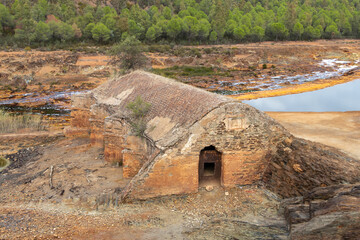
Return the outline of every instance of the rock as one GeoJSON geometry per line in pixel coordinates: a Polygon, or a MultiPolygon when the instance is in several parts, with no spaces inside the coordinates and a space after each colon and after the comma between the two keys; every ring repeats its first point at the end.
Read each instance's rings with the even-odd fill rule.
{"type": "Polygon", "coordinates": [[[209,185],[205,187],[206,191],[210,192],[213,191],[214,187],[211,185],[209,185]]]}
{"type": "Polygon", "coordinates": [[[309,205],[305,204],[300,204],[296,205],[288,205],[285,209],[285,213],[284,211],[285,217],[290,227],[293,224],[305,222],[310,220],[310,216],[309,205]]]}
{"type": "Polygon", "coordinates": [[[225,192],[225,196],[228,196],[229,194],[229,192],[225,192]]]}
{"type": "Polygon", "coordinates": [[[360,162],[350,157],[334,148],[302,139],[297,138],[293,138],[291,142],[289,139],[283,141],[278,145],[275,153],[273,153],[269,160],[270,164],[265,172],[263,179],[266,188],[284,197],[292,197],[304,195],[304,198],[315,199],[327,199],[336,195],[338,186],[343,183],[348,183],[353,184],[360,181],[360,162]],[[323,186],[334,186],[330,188],[320,188],[323,190],[317,190],[313,193],[313,189],[323,186]]]}
{"type": "Polygon", "coordinates": [[[336,239],[359,239],[360,233],[360,212],[347,212],[345,213],[339,212],[324,215],[311,219],[311,221],[297,224],[292,228],[290,235],[290,239],[297,240],[316,240],[321,239],[325,240],[336,239]]]}
{"type": "Polygon", "coordinates": [[[299,198],[284,199],[280,205],[283,210],[288,227],[290,230],[290,239],[357,239],[360,235],[360,184],[355,184],[351,185],[341,185],[326,187],[322,187],[316,188],[306,193],[303,199],[299,198]]]}
{"type": "Polygon", "coordinates": [[[326,200],[331,198],[341,193],[344,193],[351,190],[354,187],[351,185],[332,185],[334,186],[325,187],[321,187],[315,188],[304,195],[304,201],[309,201],[319,199],[326,200]]]}

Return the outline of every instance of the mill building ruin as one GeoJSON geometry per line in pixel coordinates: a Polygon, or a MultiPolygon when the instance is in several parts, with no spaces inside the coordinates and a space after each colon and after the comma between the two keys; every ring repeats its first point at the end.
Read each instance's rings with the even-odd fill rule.
{"type": "Polygon", "coordinates": [[[165,195],[197,192],[202,183],[206,181],[215,181],[223,187],[252,184],[262,179],[270,160],[270,155],[276,145],[290,135],[283,127],[265,114],[250,106],[234,99],[200,89],[157,75],[142,71],[136,71],[129,74],[115,78],[89,92],[72,96],[73,107],[71,125],[66,131],[66,135],[89,137],[92,145],[103,147],[105,160],[114,163],[118,163],[123,169],[123,178],[131,179],[127,189],[129,195],[139,199],[165,195]],[[146,102],[150,103],[151,107],[145,118],[147,128],[143,137],[134,135],[129,120],[130,110],[126,107],[139,96],[146,102]]]}

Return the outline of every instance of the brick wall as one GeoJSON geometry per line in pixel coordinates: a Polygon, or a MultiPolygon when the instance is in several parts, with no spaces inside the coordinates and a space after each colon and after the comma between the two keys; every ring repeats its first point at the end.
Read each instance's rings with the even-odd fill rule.
{"type": "Polygon", "coordinates": [[[64,132],[65,136],[70,137],[89,137],[90,133],[90,122],[89,120],[91,115],[90,108],[92,104],[94,104],[95,101],[90,93],[74,95],[72,97],[72,107],[70,125],[64,129],[64,132]]]}
{"type": "Polygon", "coordinates": [[[163,155],[161,158],[157,159],[156,163],[152,166],[151,170],[146,173],[146,177],[145,177],[139,181],[135,188],[132,189],[131,196],[140,199],[144,199],[157,196],[175,194],[181,194],[195,192],[198,190],[198,156],[184,155],[186,156],[171,156],[173,155],[165,156],[163,155]]]}

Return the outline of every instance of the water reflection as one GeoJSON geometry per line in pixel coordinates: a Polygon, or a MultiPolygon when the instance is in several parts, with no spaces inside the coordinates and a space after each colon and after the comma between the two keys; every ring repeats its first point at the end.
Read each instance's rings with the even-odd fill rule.
{"type": "Polygon", "coordinates": [[[276,97],[264,98],[253,100],[242,101],[262,111],[270,111],[309,112],[345,111],[360,111],[360,79],[354,81],[315,91],[297,94],[276,97]]]}

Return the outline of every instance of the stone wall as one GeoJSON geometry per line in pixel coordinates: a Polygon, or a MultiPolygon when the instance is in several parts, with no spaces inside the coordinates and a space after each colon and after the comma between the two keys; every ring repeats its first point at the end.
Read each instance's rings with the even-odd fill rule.
{"type": "Polygon", "coordinates": [[[127,125],[120,119],[112,117],[107,117],[106,119],[105,117],[104,130],[104,156],[106,161],[112,163],[119,163],[121,166],[123,163],[123,153],[125,141],[125,135],[127,134],[128,130],[127,125]]]}
{"type": "Polygon", "coordinates": [[[145,198],[163,195],[197,192],[198,188],[198,182],[199,156],[200,152],[204,147],[213,146],[222,153],[222,174],[221,185],[228,187],[232,187],[236,185],[245,185],[255,183],[262,179],[264,172],[268,165],[269,161],[269,153],[275,150],[272,147],[290,135],[280,125],[266,115],[246,105],[237,103],[230,103],[215,109],[209,113],[202,119],[191,127],[186,137],[157,157],[152,165],[138,177],[137,182],[132,185],[131,197],[136,198],[145,198]]]}
{"type": "Polygon", "coordinates": [[[90,123],[90,131],[91,129],[90,138],[91,144],[94,146],[103,146],[104,144],[104,137],[105,127],[104,129],[105,122],[105,118],[109,116],[110,115],[102,106],[98,104],[93,104],[95,105],[92,105],[90,110],[91,114],[89,121],[90,123]]]}
{"type": "Polygon", "coordinates": [[[86,93],[84,94],[72,95],[72,108],[71,115],[70,126],[65,128],[64,130],[64,134],[68,137],[89,137],[90,133],[90,121],[89,121],[91,114],[90,109],[91,105],[93,105],[95,101],[92,96],[91,93],[86,93]]]}
{"type": "Polygon", "coordinates": [[[131,194],[131,198],[144,199],[164,195],[189,193],[198,191],[198,156],[193,156],[189,155],[181,156],[164,155],[156,160],[150,171],[146,172],[144,177],[140,179],[132,190],[131,194]]]}
{"type": "Polygon", "coordinates": [[[232,187],[236,185],[242,185],[253,184],[261,179],[269,161],[267,154],[273,150],[274,144],[285,138],[289,135],[284,128],[266,115],[244,104],[230,103],[216,109],[208,114],[201,120],[193,126],[191,130],[193,134],[191,141],[182,146],[182,151],[186,151],[188,146],[193,155],[198,155],[203,148],[210,145],[214,146],[218,151],[222,152],[222,185],[228,187],[232,187]]]}
{"type": "Polygon", "coordinates": [[[288,138],[278,144],[276,152],[272,154],[269,165],[265,172],[263,179],[266,187],[284,197],[300,196],[316,187],[321,187],[330,186],[335,184],[352,183],[360,181],[360,162],[354,159],[334,148],[302,139],[294,138],[288,138]]]}
{"type": "Polygon", "coordinates": [[[266,155],[267,152],[259,150],[254,152],[238,151],[223,154],[222,177],[222,182],[225,187],[232,187],[236,185],[245,185],[252,184],[262,178],[264,171],[267,166],[268,162],[266,155]]]}

